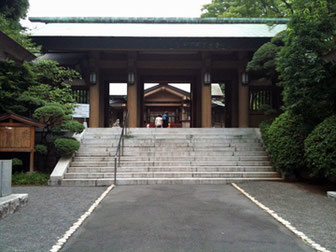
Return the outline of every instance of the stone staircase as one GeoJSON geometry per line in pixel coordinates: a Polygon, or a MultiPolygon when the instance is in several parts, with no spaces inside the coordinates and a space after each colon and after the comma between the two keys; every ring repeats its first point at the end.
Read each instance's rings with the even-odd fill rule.
{"type": "MultiPolygon", "coordinates": [[[[245,129],[232,128],[228,129],[202,129],[198,128],[186,129],[157,129],[133,128],[125,141],[125,154],[122,158],[121,167],[118,167],[117,180],[117,185],[152,184],[218,184],[251,180],[281,180],[280,176],[273,169],[267,153],[257,135],[256,130],[251,128],[245,129]]],[[[80,149],[76,154],[61,184],[67,186],[101,186],[113,184],[114,174],[114,156],[121,130],[114,128],[88,129],[82,141],[80,149]]]]}

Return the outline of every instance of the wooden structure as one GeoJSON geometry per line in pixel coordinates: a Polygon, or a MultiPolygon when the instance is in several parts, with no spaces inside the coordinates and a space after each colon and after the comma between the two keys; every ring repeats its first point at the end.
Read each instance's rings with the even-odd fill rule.
{"type": "MultiPolygon", "coordinates": [[[[225,83],[225,100],[226,104],[225,121],[225,127],[254,127],[255,116],[251,115],[249,107],[251,97],[250,92],[251,81],[246,80],[245,70],[248,63],[257,49],[281,31],[285,30],[288,19],[232,18],[148,18],[81,17],[76,18],[68,17],[30,18],[31,22],[40,22],[40,28],[32,32],[32,37],[36,43],[43,45],[44,59],[58,59],[62,65],[71,66],[82,73],[84,81],[79,89],[85,89],[89,95],[90,110],[89,127],[108,127],[109,91],[109,83],[127,83],[127,108],[129,112],[129,127],[144,127],[144,83],[191,83],[190,101],[191,127],[200,127],[207,128],[212,127],[212,118],[211,83],[225,83]]],[[[260,92],[254,96],[263,97],[264,93],[260,92]]]]}
{"type": "Polygon", "coordinates": [[[173,128],[179,128],[183,127],[186,128],[190,127],[190,118],[188,120],[188,114],[190,116],[190,94],[187,92],[170,85],[164,83],[145,90],[144,93],[144,118],[145,124],[150,124],[151,127],[154,127],[155,118],[159,115],[163,115],[166,110],[169,115],[171,126],[173,128]]]}
{"type": "Polygon", "coordinates": [[[33,120],[28,118],[11,113],[7,113],[7,114],[0,116],[0,152],[26,152],[30,153],[30,165],[29,172],[34,172],[34,162],[35,140],[35,127],[44,128],[44,125],[33,120]]]}
{"type": "Polygon", "coordinates": [[[36,58],[32,53],[27,50],[18,43],[9,37],[1,31],[0,32],[0,60],[4,60],[8,59],[13,60],[19,63],[23,63],[25,61],[30,61],[36,58]]]}

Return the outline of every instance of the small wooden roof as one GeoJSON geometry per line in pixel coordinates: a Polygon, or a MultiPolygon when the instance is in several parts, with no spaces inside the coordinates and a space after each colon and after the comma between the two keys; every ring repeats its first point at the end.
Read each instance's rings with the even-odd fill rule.
{"type": "Polygon", "coordinates": [[[34,120],[23,116],[18,115],[14,113],[7,113],[5,114],[0,116],[0,123],[4,123],[4,121],[11,120],[12,120],[35,127],[44,128],[45,126],[45,125],[34,120]]]}
{"type": "Polygon", "coordinates": [[[190,99],[190,95],[189,93],[185,91],[174,87],[167,84],[160,84],[158,85],[157,85],[145,90],[144,93],[144,97],[147,97],[156,93],[162,92],[163,90],[168,92],[183,99],[190,99]]]}

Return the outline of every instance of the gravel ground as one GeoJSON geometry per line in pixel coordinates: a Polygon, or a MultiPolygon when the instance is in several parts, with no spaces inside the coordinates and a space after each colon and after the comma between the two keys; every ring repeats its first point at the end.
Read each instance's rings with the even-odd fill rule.
{"type": "Polygon", "coordinates": [[[105,187],[16,187],[12,188],[13,193],[28,193],[28,204],[12,215],[8,216],[0,221],[0,251],[4,252],[25,251],[25,252],[32,251],[36,252],[43,251],[48,251],[56,242],[72,225],[91,205],[106,189],[105,187]]]}
{"type": "Polygon", "coordinates": [[[310,238],[321,245],[332,251],[336,251],[336,202],[327,198],[325,190],[320,187],[297,183],[273,182],[248,182],[238,184],[238,186],[245,190],[248,193],[266,206],[273,210],[280,216],[292,223],[294,227],[303,232],[310,238]]]}

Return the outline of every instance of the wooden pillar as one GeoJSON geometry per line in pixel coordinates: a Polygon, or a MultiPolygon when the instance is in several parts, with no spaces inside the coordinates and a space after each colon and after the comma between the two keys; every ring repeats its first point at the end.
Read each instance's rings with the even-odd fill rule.
{"type": "Polygon", "coordinates": [[[105,84],[101,74],[98,68],[97,73],[98,71],[99,89],[99,123],[99,127],[102,127],[103,129],[105,122],[105,101],[106,97],[105,92],[105,84]]]}
{"type": "Polygon", "coordinates": [[[128,74],[133,72],[134,76],[134,82],[130,84],[128,80],[127,89],[127,103],[129,115],[129,127],[134,128],[138,127],[139,125],[139,107],[138,109],[139,103],[139,79],[137,75],[136,62],[136,56],[137,56],[136,52],[129,52],[128,57],[128,74]]]}
{"type": "Polygon", "coordinates": [[[96,82],[95,84],[91,84],[89,80],[90,90],[90,123],[89,127],[92,128],[96,128],[100,126],[100,98],[104,97],[101,97],[100,84],[99,68],[97,67],[99,59],[99,53],[95,52],[90,54],[90,60],[89,58],[90,66],[90,73],[95,73],[96,75],[96,82]]]}
{"type": "Polygon", "coordinates": [[[248,107],[249,97],[249,89],[248,85],[243,85],[242,80],[242,75],[245,70],[245,67],[241,67],[238,72],[239,77],[238,75],[239,99],[239,128],[245,128],[249,127],[249,111],[248,107]]]}
{"type": "Polygon", "coordinates": [[[137,107],[138,93],[137,89],[138,89],[137,81],[133,84],[128,84],[127,87],[127,103],[129,115],[129,127],[133,128],[137,127],[138,117],[138,111],[137,107]]]}
{"type": "Polygon", "coordinates": [[[202,94],[202,112],[201,110],[202,116],[202,128],[210,128],[211,126],[212,117],[211,108],[211,84],[209,85],[205,85],[202,80],[201,90],[202,94]]]}
{"type": "Polygon", "coordinates": [[[29,172],[32,173],[34,172],[34,159],[35,143],[35,129],[36,128],[32,127],[30,129],[30,135],[31,139],[30,140],[31,144],[30,161],[30,165],[29,172]]]}
{"type": "Polygon", "coordinates": [[[239,111],[238,90],[239,82],[237,78],[238,78],[238,73],[236,72],[234,72],[235,77],[234,75],[233,81],[231,85],[231,123],[232,121],[231,126],[234,127],[239,127],[239,111]]]}
{"type": "Polygon", "coordinates": [[[211,128],[212,118],[211,96],[211,83],[205,83],[204,76],[206,72],[210,73],[211,67],[211,60],[209,55],[204,53],[203,56],[203,65],[201,73],[201,98],[202,102],[201,103],[202,123],[202,128],[211,128]]]}
{"type": "Polygon", "coordinates": [[[138,77],[138,97],[137,101],[138,117],[138,122],[137,126],[140,127],[144,127],[144,82],[138,77]]]}

